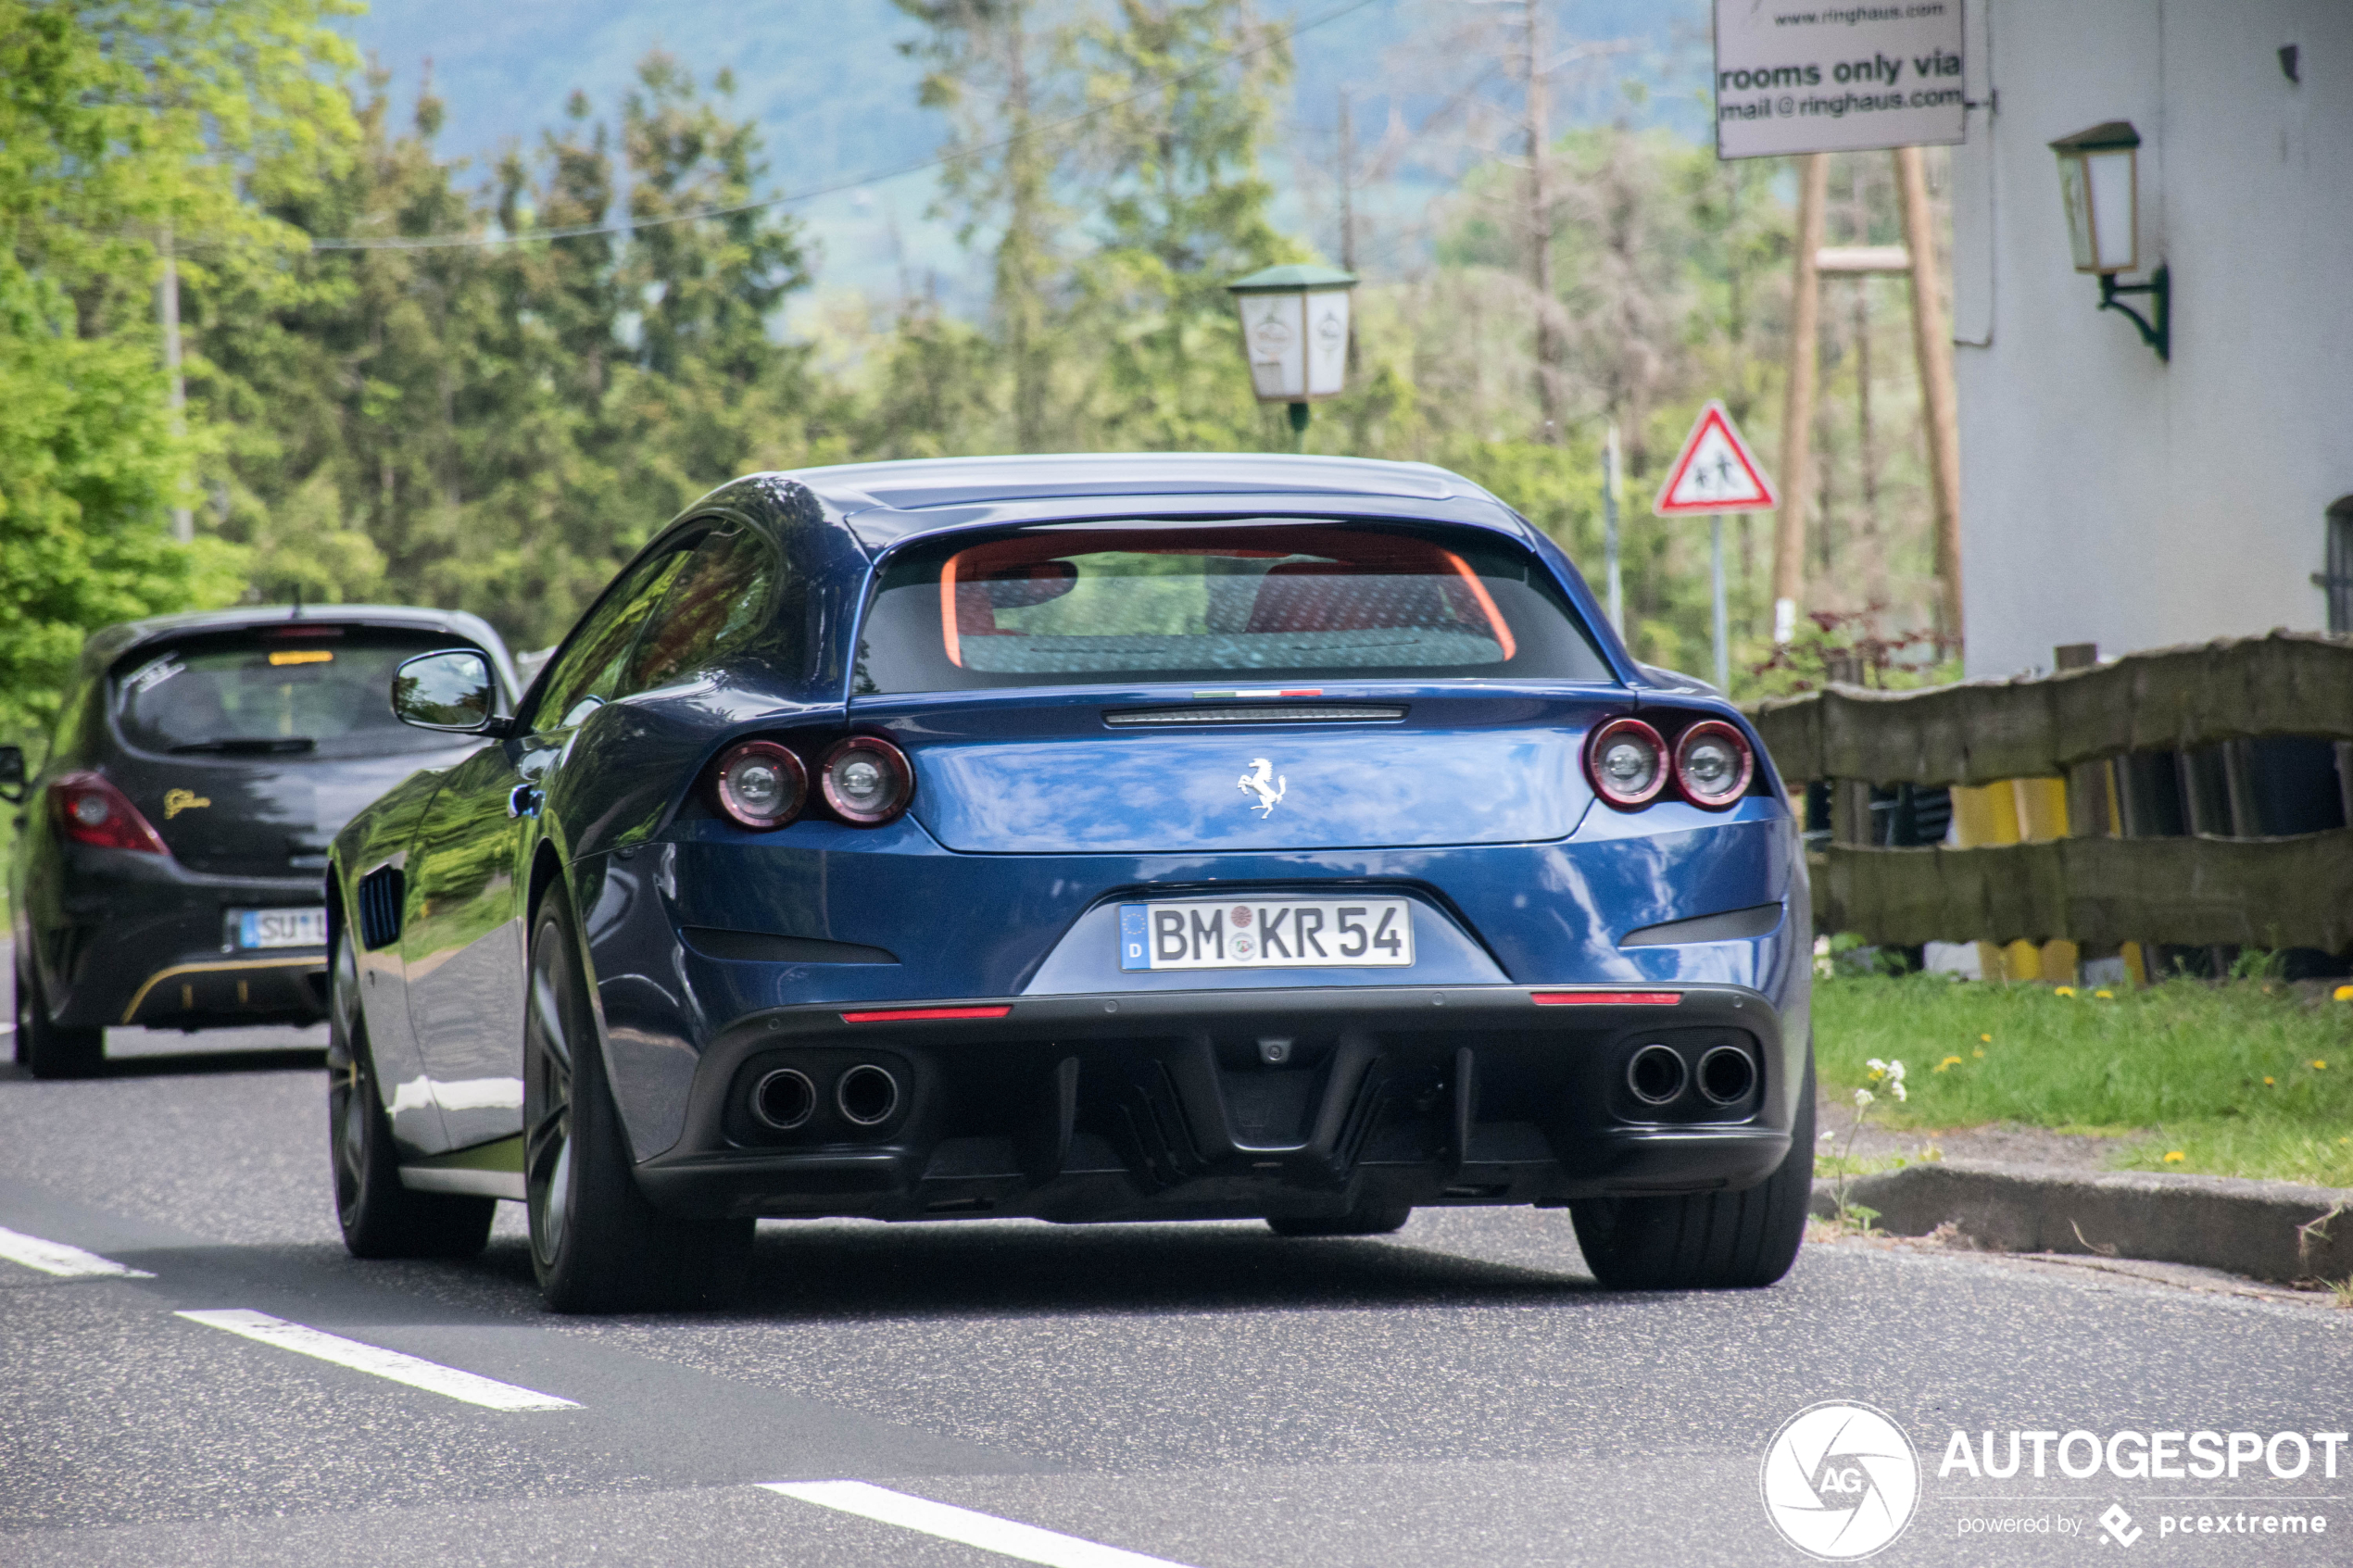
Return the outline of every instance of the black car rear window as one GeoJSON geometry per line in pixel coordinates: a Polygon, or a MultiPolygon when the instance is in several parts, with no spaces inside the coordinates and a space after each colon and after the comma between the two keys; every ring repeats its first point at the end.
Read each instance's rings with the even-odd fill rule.
{"type": "Polygon", "coordinates": [[[449,635],[321,624],[194,637],[141,652],[117,671],[113,682],[115,714],[125,741],[142,750],[167,753],[333,758],[447,749],[453,737],[403,724],[390,711],[389,695],[395,670],[405,659],[439,648],[472,646],[449,635]]]}
{"type": "Polygon", "coordinates": [[[1139,521],[1049,526],[922,546],[891,558],[860,637],[857,690],[862,694],[1139,681],[1236,682],[1450,678],[1607,681],[1611,673],[1565,597],[1538,560],[1509,544],[1464,531],[1315,520],[1257,520],[1193,523],[1139,521]]]}

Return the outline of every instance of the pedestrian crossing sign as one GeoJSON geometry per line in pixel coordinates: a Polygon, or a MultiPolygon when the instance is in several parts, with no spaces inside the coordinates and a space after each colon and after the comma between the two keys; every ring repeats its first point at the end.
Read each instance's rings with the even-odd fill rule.
{"type": "Polygon", "coordinates": [[[1779,504],[1773,488],[1720,401],[1710,401],[1699,416],[1654,505],[1655,514],[1663,517],[1696,514],[1774,510],[1779,504]]]}

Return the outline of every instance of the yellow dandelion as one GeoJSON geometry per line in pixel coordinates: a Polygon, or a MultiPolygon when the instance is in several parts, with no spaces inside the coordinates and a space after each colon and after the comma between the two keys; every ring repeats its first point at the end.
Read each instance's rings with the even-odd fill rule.
{"type": "Polygon", "coordinates": [[[2113,993],[2107,989],[2099,989],[2094,993],[2096,999],[2114,999],[2113,993]]]}
{"type": "Polygon", "coordinates": [[[2184,1152],[2180,1150],[2173,1150],[2166,1153],[2163,1157],[2163,1162],[2170,1163],[2179,1163],[2184,1161],[2185,1158],[2184,1152]]]}
{"type": "Polygon", "coordinates": [[[1947,1056],[1932,1071],[1940,1073],[1952,1066],[1962,1064],[1963,1059],[1957,1056],[1947,1056]]]}
{"type": "Polygon", "coordinates": [[[2268,1086],[2271,1086],[2275,1085],[2275,1078],[2267,1075],[2262,1082],[2268,1086]]]}
{"type": "Polygon", "coordinates": [[[1993,1041],[1990,1034],[1982,1034],[1980,1037],[1981,1043],[1989,1044],[1993,1041]]]}
{"type": "Polygon", "coordinates": [[[2315,1059],[2309,1063],[2314,1071],[2325,1071],[2328,1066],[2326,1060],[2315,1059]]]}
{"type": "Polygon", "coordinates": [[[2074,997],[2076,993],[2074,986],[2061,985],[2055,988],[2055,995],[2061,997],[2074,997]]]}
{"type": "Polygon", "coordinates": [[[2337,986],[2332,994],[2334,1000],[2353,1002],[2353,984],[2337,986]]]}

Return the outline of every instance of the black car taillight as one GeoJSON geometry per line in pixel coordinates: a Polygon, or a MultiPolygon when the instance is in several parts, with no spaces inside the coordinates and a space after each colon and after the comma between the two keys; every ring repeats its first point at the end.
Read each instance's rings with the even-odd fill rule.
{"type": "Polygon", "coordinates": [[[738,825],[757,832],[785,827],[798,817],[807,798],[808,780],[805,766],[792,751],[774,742],[755,740],[739,743],[722,755],[713,773],[713,790],[721,813],[738,825]]]}
{"type": "Polygon", "coordinates": [[[1668,769],[1667,747],[1656,730],[1641,719],[1617,718],[1596,728],[1588,744],[1585,759],[1590,781],[1602,798],[1617,808],[1631,809],[1646,805],[1659,795],[1667,783],[1668,769]]]}
{"type": "Polygon", "coordinates": [[[88,846],[164,855],[169,851],[154,829],[118,788],[99,773],[83,771],[63,775],[49,786],[49,797],[57,828],[69,841],[88,846]]]}
{"type": "Polygon", "coordinates": [[[1703,721],[1686,729],[1677,741],[1674,752],[1674,773],[1679,789],[1691,803],[1710,809],[1723,809],[1733,804],[1746,792],[1755,771],[1755,755],[1744,736],[1733,726],[1719,721],[1703,721]]]}
{"type": "Polygon", "coordinates": [[[878,737],[857,735],[840,741],[827,752],[821,768],[821,788],[827,805],[844,821],[860,826],[874,826],[888,822],[904,810],[912,797],[914,778],[908,759],[897,746],[878,737]]]}

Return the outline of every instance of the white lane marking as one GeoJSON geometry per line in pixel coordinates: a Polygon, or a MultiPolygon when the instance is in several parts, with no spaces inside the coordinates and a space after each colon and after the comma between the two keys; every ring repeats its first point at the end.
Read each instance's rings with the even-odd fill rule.
{"type": "Polygon", "coordinates": [[[143,1278],[156,1277],[149,1272],[133,1269],[88,1251],[0,1227],[0,1257],[50,1274],[67,1278],[107,1276],[143,1278]]]}
{"type": "Polygon", "coordinates": [[[540,1411],[581,1408],[574,1402],[246,1310],[179,1311],[175,1316],[472,1404],[503,1411],[540,1411]]]}
{"type": "Polygon", "coordinates": [[[761,1489],[1051,1568],[1183,1568],[1170,1562],[856,1481],[834,1481],[761,1484],[761,1489]]]}

